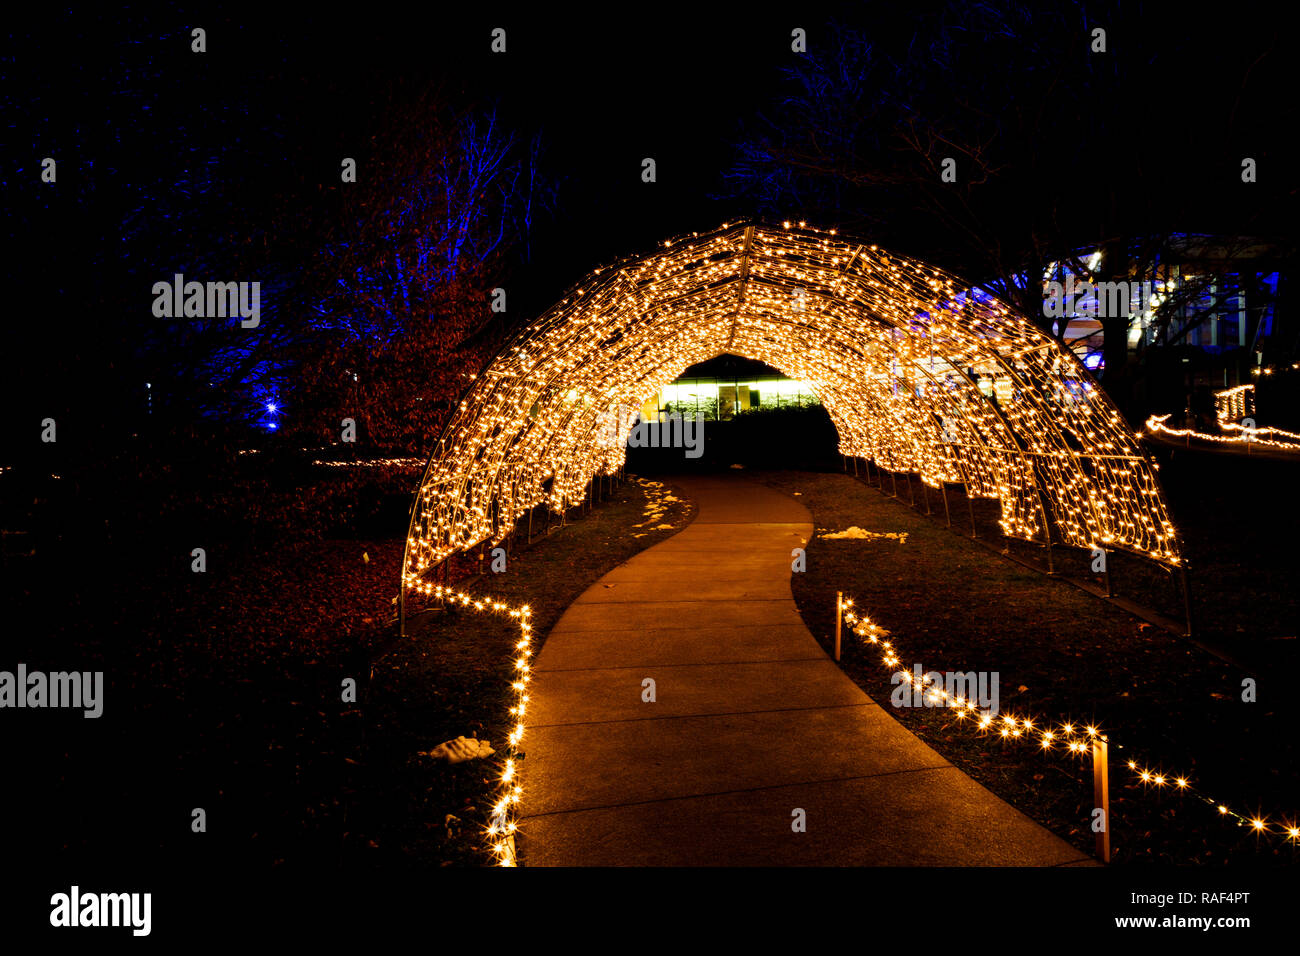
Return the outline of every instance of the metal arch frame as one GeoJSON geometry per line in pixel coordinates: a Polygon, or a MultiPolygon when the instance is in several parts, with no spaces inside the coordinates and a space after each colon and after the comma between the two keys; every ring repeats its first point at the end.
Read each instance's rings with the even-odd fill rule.
{"type": "MultiPolygon", "coordinates": [[[[985,350],[984,358],[994,363],[1026,393],[1042,394],[1039,389],[1026,381],[1009,362],[1009,358],[1018,358],[1035,351],[1050,350],[1059,358],[1063,358],[1075,367],[1075,377],[1084,383],[1091,384],[1095,395],[1107,410],[1118,413],[1105,394],[1097,385],[1091,374],[1071,350],[1059,347],[1055,340],[1044,336],[1044,340],[1010,357],[993,348],[985,350]]],[[[1162,500],[1166,498],[1154,464],[1143,446],[1134,444],[1137,454],[1127,457],[1141,461],[1147,466],[1147,473],[1162,500]]],[[[1076,465],[1080,454],[1067,446],[1062,449],[1067,451],[1077,474],[1090,484],[1094,480],[1076,465]]],[[[1169,524],[1174,541],[1174,552],[1181,557],[1185,552],[1184,543],[1171,520],[1169,524]]],[[[1145,558],[1151,557],[1140,550],[1128,547],[1122,542],[1104,542],[1113,550],[1124,550],[1145,558]]],[[[1028,461],[1024,450],[1019,448],[1019,454],[1033,478],[1041,502],[1041,489],[1036,471],[1028,461]]],[[[1018,431],[1008,424],[998,407],[990,405],[1012,435],[1018,431]]],[[[805,294],[834,302],[834,298],[820,292],[807,290],[805,294]]],[[[1094,523],[1099,526],[1103,524],[1090,500],[1087,505],[1094,513],[1094,523]]],[[[897,329],[899,324],[881,316],[877,320],[897,329]]],[[[1039,508],[1045,522],[1045,535],[1050,533],[1045,509],[1039,508]]],[[[860,245],[849,259],[850,264],[862,250],[860,245]]],[[[965,379],[965,371],[953,365],[953,370],[965,379]]],[[[1063,541],[1067,546],[1078,547],[1076,543],[1063,541]]],[[[917,363],[916,367],[925,373],[925,368],[917,363]]],[[[757,281],[763,282],[763,277],[757,277],[757,281]]],[[[1083,456],[1094,459],[1098,456],[1083,456]]]]}
{"type": "Polygon", "coordinates": [[[1074,382],[1093,381],[1078,357],[994,299],[953,304],[965,285],[932,266],[882,251],[815,230],[782,228],[749,221],[666,242],[659,252],[619,259],[571,286],[565,297],[505,343],[465,391],[446,422],[414,494],[404,547],[398,605],[404,628],[407,590],[448,557],[489,539],[537,503],[535,493],[552,476],[556,481],[541,501],[554,510],[570,498],[570,491],[609,470],[624,450],[596,441],[599,405],[559,396],[567,375],[598,385],[601,397],[631,398],[631,382],[619,388],[619,377],[637,367],[636,383],[659,381],[681,355],[697,360],[734,348],[773,363],[823,371],[817,386],[834,396],[836,426],[855,452],[875,458],[884,450],[902,470],[959,475],[963,485],[996,491],[1006,515],[1025,531],[1024,497],[1031,486],[1048,548],[1053,535],[1042,481],[1047,481],[1063,542],[1076,546],[1078,537],[1124,536],[1106,545],[1179,567],[1184,549],[1153,462],[1094,382],[1085,403],[1067,406],[1048,398],[1048,383],[1065,386],[1060,357],[1072,366],[1074,382]],[[927,383],[908,399],[899,424],[907,439],[897,444],[869,423],[894,400],[884,386],[854,374],[857,365],[907,371],[901,380],[927,383]],[[965,369],[990,365],[1034,400],[1007,414],[980,392],[965,369]],[[978,444],[937,455],[933,433],[940,408],[978,444]],[[772,301],[795,289],[833,306],[799,323],[772,301]],[[940,356],[946,368],[942,376],[915,353],[918,336],[927,340],[931,364],[940,356]],[[1016,362],[1022,355],[1050,348],[1056,362],[1016,362]],[[1010,436],[1007,449],[995,449],[987,440],[1010,436]],[[1103,458],[1139,462],[1142,468],[1113,465],[1103,458]],[[721,301],[733,282],[738,286],[733,304],[721,301]],[[750,286],[764,290],[758,303],[749,302],[750,286]],[[1033,436],[1046,441],[1047,451],[1032,451],[1033,436]],[[779,349],[788,335],[792,351],[783,361],[779,349]],[[1082,487],[1089,495],[1063,513],[1082,487]],[[1101,415],[1085,435],[1080,429],[1093,414],[1101,415]],[[1098,511],[1099,494],[1107,499],[1106,521],[1098,511]],[[1077,451],[1063,436],[1068,431],[1085,450],[1077,451]],[[1134,454],[1098,454],[1107,446],[1134,454]],[[849,286],[841,297],[821,290],[849,286]],[[1052,457],[1041,470],[1031,458],[1052,457]],[[871,415],[853,414],[864,403],[871,415]]]}
{"type": "MultiPolygon", "coordinates": [[[[1050,550],[1050,524],[1037,471],[1015,439],[1017,432],[1010,424],[997,406],[990,402],[987,406],[997,419],[1008,438],[1015,442],[1015,447],[1006,449],[1008,453],[1014,452],[1021,462],[1021,471],[1033,485],[1037,507],[1043,526],[1044,543],[1049,549],[1049,567],[1051,563],[1050,550]]],[[[995,363],[1019,382],[1019,378],[996,350],[988,349],[985,359],[995,363]]],[[[964,381],[974,394],[979,392],[964,370],[952,365],[952,371],[964,381]]],[[[911,368],[918,370],[930,383],[936,383],[935,375],[919,363],[911,363],[911,368]]],[[[985,449],[987,455],[992,455],[994,451],[975,428],[971,427],[971,433],[985,449]]],[[[878,322],[896,332],[903,331],[899,323],[880,316],[878,322]]],[[[836,299],[821,292],[804,290],[806,295],[838,304],[836,299]]],[[[845,267],[838,271],[845,275],[849,263],[855,260],[862,250],[860,244],[845,267]]],[[[734,327],[728,342],[729,346],[734,338],[734,327]]],[[[763,277],[756,277],[761,284],[767,284],[763,277]]],[[[960,416],[963,422],[969,424],[964,415],[960,416]]]]}

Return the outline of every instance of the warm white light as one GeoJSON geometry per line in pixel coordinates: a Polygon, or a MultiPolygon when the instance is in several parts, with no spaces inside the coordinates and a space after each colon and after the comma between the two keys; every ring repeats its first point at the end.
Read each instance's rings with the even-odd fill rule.
{"type": "Polygon", "coordinates": [[[447,555],[504,539],[519,518],[539,504],[559,513],[581,501],[593,476],[614,473],[624,464],[626,432],[609,426],[617,409],[638,409],[691,365],[727,351],[759,359],[815,390],[836,426],[842,454],[869,459],[892,471],[915,472],[928,487],[963,483],[972,497],[998,500],[1003,534],[1042,541],[1050,524],[1064,544],[1089,548],[1099,541],[1172,565],[1179,561],[1179,545],[1150,462],[1120,416],[1061,343],[991,297],[966,295],[966,288],[936,268],[827,232],[740,224],[670,242],[660,251],[598,271],[569,297],[529,325],[473,384],[425,471],[403,566],[403,586],[414,589],[447,555]],[[999,398],[996,407],[980,388],[991,381],[999,398]]]}

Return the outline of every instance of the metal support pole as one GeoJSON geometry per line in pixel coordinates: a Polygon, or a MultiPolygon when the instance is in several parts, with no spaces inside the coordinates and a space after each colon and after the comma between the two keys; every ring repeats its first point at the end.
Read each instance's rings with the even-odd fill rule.
{"type": "Polygon", "coordinates": [[[941,484],[945,513],[946,523],[948,528],[951,529],[952,525],[949,508],[946,486],[947,482],[943,481],[941,484]]]}
{"type": "Polygon", "coordinates": [[[1095,737],[1093,743],[1094,807],[1102,811],[1099,821],[1094,818],[1094,829],[1100,823],[1100,829],[1096,829],[1096,856],[1104,863],[1109,863],[1111,858],[1110,831],[1111,827],[1108,785],[1108,742],[1102,737],[1095,737]]]}
{"type": "Polygon", "coordinates": [[[923,493],[923,497],[927,515],[931,515],[932,511],[928,494],[928,486],[922,478],[921,482],[923,493]]]}
{"type": "Polygon", "coordinates": [[[973,508],[973,501],[969,485],[964,488],[967,503],[969,516],[971,527],[972,539],[978,538],[973,508]]]}

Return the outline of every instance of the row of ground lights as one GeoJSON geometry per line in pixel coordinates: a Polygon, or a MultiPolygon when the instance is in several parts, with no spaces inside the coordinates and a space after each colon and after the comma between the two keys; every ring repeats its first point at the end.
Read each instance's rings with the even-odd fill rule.
{"type": "MultiPolygon", "coordinates": [[[[894,674],[903,682],[914,686],[929,703],[941,703],[953,709],[957,718],[978,732],[995,732],[1005,740],[1036,740],[1040,751],[1053,751],[1058,745],[1065,751],[1076,754],[1091,753],[1093,739],[1110,740],[1097,726],[1068,722],[1056,724],[1030,716],[1003,715],[998,717],[979,711],[976,703],[958,695],[953,695],[924,676],[916,678],[910,671],[899,669],[894,674]]],[[[1191,786],[1186,777],[1160,773],[1140,765],[1136,760],[1127,760],[1127,767],[1142,784],[1162,788],[1166,786],[1192,794],[1214,808],[1220,816],[1230,817],[1258,833],[1284,835],[1290,843],[1300,842],[1300,828],[1291,823],[1271,824],[1263,817],[1246,817],[1191,786]]],[[[846,598],[842,604],[844,619],[852,631],[869,644],[876,645],[881,649],[881,663],[888,668],[897,668],[900,662],[893,644],[885,639],[891,633],[852,609],[852,601],[846,598]]]]}

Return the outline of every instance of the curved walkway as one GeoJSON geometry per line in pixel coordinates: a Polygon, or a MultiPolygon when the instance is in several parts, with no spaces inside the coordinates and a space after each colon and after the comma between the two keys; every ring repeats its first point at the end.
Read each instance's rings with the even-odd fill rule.
{"type": "Polygon", "coordinates": [[[685,530],[612,570],[579,597],[556,623],[536,661],[524,771],[523,861],[529,865],[1051,865],[1088,863],[1088,858],[989,792],[915,737],[861,691],[822,650],[798,615],[790,587],[791,549],[803,546],[813,532],[810,513],[796,500],[739,475],[674,480],[698,504],[698,516],[685,530]],[[644,701],[646,679],[654,680],[655,702],[644,701]],[[807,831],[791,826],[802,809],[807,831]]]}

